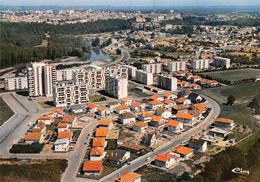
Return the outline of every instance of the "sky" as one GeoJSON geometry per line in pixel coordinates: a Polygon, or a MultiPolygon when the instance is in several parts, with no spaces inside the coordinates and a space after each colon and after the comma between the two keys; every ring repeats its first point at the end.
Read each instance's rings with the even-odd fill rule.
{"type": "MultiPolygon", "coordinates": [[[[81,5],[88,6],[153,6],[153,0],[0,0],[0,4],[2,5],[21,6],[35,6],[50,5],[57,6],[77,6],[81,5]]],[[[246,6],[260,6],[260,0],[156,0],[156,5],[159,6],[246,6]]]]}

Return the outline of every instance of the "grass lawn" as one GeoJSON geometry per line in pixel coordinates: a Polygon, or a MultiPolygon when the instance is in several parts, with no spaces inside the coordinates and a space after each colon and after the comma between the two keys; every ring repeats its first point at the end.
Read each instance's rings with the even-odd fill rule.
{"type": "Polygon", "coordinates": [[[1,96],[0,99],[0,107],[1,105],[0,114],[0,126],[6,121],[14,114],[13,112],[5,102],[2,98],[1,96]]]}
{"type": "Polygon", "coordinates": [[[59,182],[61,177],[61,175],[65,170],[67,166],[67,161],[65,160],[28,160],[6,159],[1,159],[0,162],[0,181],[5,182],[11,182],[15,181],[26,182],[59,182]]]}
{"type": "Polygon", "coordinates": [[[208,75],[212,77],[212,78],[216,78],[226,80],[228,80],[232,82],[240,80],[245,79],[255,78],[256,75],[260,75],[260,69],[239,69],[237,70],[229,70],[225,71],[207,72],[201,74],[204,75],[208,75]]]}
{"type": "Polygon", "coordinates": [[[257,83],[251,82],[249,83],[240,84],[224,87],[206,89],[199,91],[201,93],[209,96],[217,101],[221,106],[221,112],[220,116],[229,118],[234,119],[237,123],[247,125],[252,128],[256,125],[255,124],[256,119],[252,116],[251,111],[251,109],[247,106],[250,101],[259,93],[260,88],[260,84],[259,82],[257,83]],[[234,96],[236,100],[234,105],[232,106],[227,106],[222,103],[226,103],[226,99],[229,95],[233,95],[234,96]]]}
{"type": "Polygon", "coordinates": [[[92,102],[97,102],[106,101],[107,100],[106,97],[99,95],[90,95],[89,97],[89,101],[92,102]]]}
{"type": "Polygon", "coordinates": [[[14,144],[10,150],[11,153],[40,153],[44,146],[43,144],[34,144],[28,145],[14,144]]]}

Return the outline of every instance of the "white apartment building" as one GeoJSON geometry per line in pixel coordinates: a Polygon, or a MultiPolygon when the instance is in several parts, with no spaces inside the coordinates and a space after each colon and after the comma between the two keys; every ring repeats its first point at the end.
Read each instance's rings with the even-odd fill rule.
{"type": "Polygon", "coordinates": [[[56,107],[62,107],[74,105],[83,104],[87,103],[88,99],[88,96],[89,92],[87,84],[75,84],[74,82],[70,81],[64,81],[62,82],[58,82],[54,85],[53,90],[53,102],[56,107]]]}
{"type": "Polygon", "coordinates": [[[128,69],[128,77],[129,79],[133,79],[137,76],[136,75],[137,68],[133,66],[127,65],[122,66],[128,69]]]}
{"type": "Polygon", "coordinates": [[[142,67],[143,70],[149,73],[156,73],[157,74],[162,72],[162,63],[152,63],[150,64],[143,64],[142,67]]]}
{"type": "Polygon", "coordinates": [[[137,70],[136,73],[136,81],[143,84],[148,85],[153,85],[153,73],[147,73],[146,71],[142,70],[137,70]]]}
{"type": "Polygon", "coordinates": [[[75,70],[73,73],[73,81],[77,84],[85,84],[87,85],[89,89],[103,89],[105,88],[106,76],[113,75],[117,75],[123,78],[128,78],[128,69],[123,67],[113,66],[111,67],[105,68],[103,69],[99,69],[91,67],[84,69],[75,70]]]}
{"type": "Polygon", "coordinates": [[[158,87],[168,90],[172,91],[176,91],[177,89],[177,79],[171,76],[162,75],[158,75],[158,87]]]}
{"type": "Polygon", "coordinates": [[[171,72],[180,71],[185,71],[186,69],[186,62],[184,61],[174,61],[167,64],[167,70],[171,72]]]}
{"type": "Polygon", "coordinates": [[[28,86],[29,96],[35,96],[33,97],[42,96],[48,96],[46,97],[52,96],[52,87],[54,82],[56,82],[56,70],[54,66],[49,64],[43,63],[32,63],[27,69],[28,86]]]}
{"type": "Polygon", "coordinates": [[[214,57],[214,61],[213,62],[214,66],[219,67],[226,68],[230,68],[230,59],[228,58],[218,57],[214,57]]]}
{"type": "Polygon", "coordinates": [[[14,90],[19,90],[28,89],[28,84],[27,77],[15,77],[11,78],[6,78],[4,82],[5,90],[9,91],[14,90]]]}
{"type": "Polygon", "coordinates": [[[119,75],[109,75],[111,76],[106,76],[105,82],[106,80],[105,87],[105,91],[110,95],[119,99],[124,98],[126,98],[128,95],[128,79],[124,77],[120,77],[119,75]]]}
{"type": "Polygon", "coordinates": [[[208,59],[199,59],[197,60],[192,60],[191,63],[191,68],[197,70],[207,69],[209,68],[210,60],[208,59]]]}
{"type": "Polygon", "coordinates": [[[62,70],[56,70],[57,80],[58,81],[68,81],[73,79],[73,71],[75,71],[75,69],[64,69],[62,70]]]}

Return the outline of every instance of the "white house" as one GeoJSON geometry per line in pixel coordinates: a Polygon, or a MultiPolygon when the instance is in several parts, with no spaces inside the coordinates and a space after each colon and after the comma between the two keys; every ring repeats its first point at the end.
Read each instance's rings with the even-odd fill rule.
{"type": "Polygon", "coordinates": [[[139,114],[137,118],[138,120],[146,122],[150,122],[153,116],[153,114],[154,113],[145,111],[140,113],[139,114]]]}
{"type": "Polygon", "coordinates": [[[52,121],[53,122],[55,118],[54,116],[46,115],[42,115],[38,118],[38,122],[42,122],[46,125],[51,125],[52,121]]]}
{"type": "Polygon", "coordinates": [[[167,123],[167,127],[168,131],[175,132],[173,133],[178,133],[182,131],[183,129],[183,123],[176,120],[171,120],[167,123]]]}
{"type": "Polygon", "coordinates": [[[64,131],[68,130],[69,129],[69,125],[65,123],[58,123],[57,128],[58,129],[58,133],[64,131]]]}
{"type": "Polygon", "coordinates": [[[130,112],[130,108],[126,105],[124,104],[122,104],[120,105],[115,108],[115,112],[118,114],[122,114],[126,112],[130,112]]]}
{"type": "Polygon", "coordinates": [[[167,119],[171,117],[172,115],[170,111],[163,108],[158,108],[157,110],[156,108],[155,115],[160,116],[165,119],[167,119]]]}
{"type": "Polygon", "coordinates": [[[129,172],[125,173],[115,178],[115,182],[141,182],[141,175],[137,173],[133,172],[129,172]]]}
{"type": "Polygon", "coordinates": [[[148,127],[148,123],[146,122],[141,121],[139,122],[134,123],[133,128],[134,131],[139,132],[145,132],[145,131],[148,127]]]}
{"type": "Polygon", "coordinates": [[[165,153],[163,154],[158,154],[155,159],[155,165],[159,167],[162,167],[167,169],[171,167],[178,162],[178,158],[180,158],[169,153],[165,153]]]}
{"type": "Polygon", "coordinates": [[[91,149],[90,154],[90,160],[93,161],[100,161],[105,157],[106,153],[107,152],[105,152],[103,147],[95,147],[91,149]]]}
{"type": "Polygon", "coordinates": [[[154,110],[158,109],[158,108],[162,107],[162,103],[158,100],[152,100],[154,101],[150,101],[148,104],[147,108],[154,110]]]}
{"type": "Polygon", "coordinates": [[[136,121],[135,115],[130,112],[127,112],[123,113],[123,114],[119,116],[120,123],[125,124],[129,124],[136,121]]]}
{"type": "Polygon", "coordinates": [[[68,151],[69,147],[69,144],[70,142],[68,138],[63,138],[61,139],[57,139],[54,144],[55,153],[56,152],[64,152],[68,151]]]}
{"type": "Polygon", "coordinates": [[[92,175],[96,176],[100,175],[103,169],[103,166],[102,161],[85,161],[83,165],[82,172],[83,170],[84,175],[92,175]]]}
{"type": "Polygon", "coordinates": [[[202,152],[203,153],[207,151],[207,141],[203,140],[199,138],[196,138],[192,137],[189,142],[189,147],[190,147],[199,152],[202,152]]]}

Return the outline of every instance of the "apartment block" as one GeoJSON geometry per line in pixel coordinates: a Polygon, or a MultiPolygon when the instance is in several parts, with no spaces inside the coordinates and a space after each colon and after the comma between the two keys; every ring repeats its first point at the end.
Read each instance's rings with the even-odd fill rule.
{"type": "Polygon", "coordinates": [[[199,59],[197,60],[192,60],[191,63],[191,68],[197,70],[207,69],[209,68],[210,60],[208,59],[199,59]]]}
{"type": "Polygon", "coordinates": [[[4,82],[5,90],[9,91],[14,90],[19,90],[28,89],[28,84],[27,77],[15,77],[11,78],[6,78],[4,82]]]}
{"type": "Polygon", "coordinates": [[[75,71],[75,69],[65,69],[61,70],[56,70],[57,81],[68,81],[73,79],[73,71],[75,71]]]}
{"type": "Polygon", "coordinates": [[[142,69],[148,73],[153,73],[157,74],[162,72],[162,63],[152,63],[150,64],[144,64],[142,65],[142,69]]]}
{"type": "Polygon", "coordinates": [[[137,68],[133,66],[127,65],[122,66],[128,69],[128,77],[129,79],[133,79],[137,76],[136,75],[137,68]]]}
{"type": "Polygon", "coordinates": [[[56,80],[56,70],[54,66],[49,64],[43,63],[32,63],[27,69],[28,86],[29,96],[37,97],[38,96],[48,96],[46,97],[52,96],[52,92],[53,90],[52,87],[54,82],[55,84],[56,80]]]}
{"type": "Polygon", "coordinates": [[[174,61],[167,64],[167,70],[171,72],[180,71],[185,71],[186,69],[186,62],[184,61],[174,61]]]}
{"type": "Polygon", "coordinates": [[[168,90],[172,91],[176,91],[177,89],[177,79],[171,76],[163,75],[158,75],[158,87],[168,90]]]}
{"type": "Polygon", "coordinates": [[[218,57],[214,57],[214,59],[213,63],[215,67],[230,68],[230,59],[228,58],[218,57]]]}
{"type": "Polygon", "coordinates": [[[53,102],[56,107],[62,107],[69,106],[73,105],[84,104],[88,102],[88,96],[89,92],[88,87],[86,84],[76,84],[72,81],[64,81],[62,82],[58,82],[54,85],[53,90],[53,102]]]}
{"type": "Polygon", "coordinates": [[[111,76],[106,76],[105,91],[110,95],[119,99],[124,98],[126,98],[128,95],[128,79],[123,77],[121,77],[117,75],[109,75],[111,76]]]}
{"type": "Polygon", "coordinates": [[[143,70],[137,70],[136,73],[136,81],[143,84],[148,85],[153,85],[153,73],[149,73],[143,70]]]}

